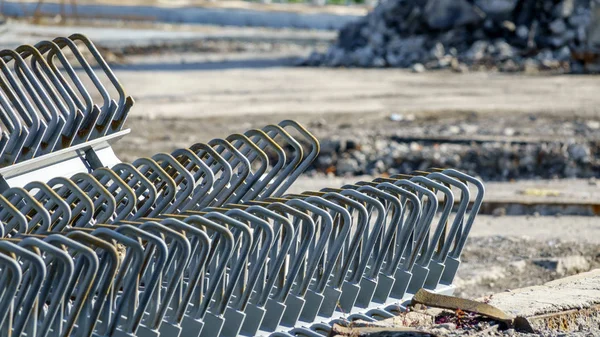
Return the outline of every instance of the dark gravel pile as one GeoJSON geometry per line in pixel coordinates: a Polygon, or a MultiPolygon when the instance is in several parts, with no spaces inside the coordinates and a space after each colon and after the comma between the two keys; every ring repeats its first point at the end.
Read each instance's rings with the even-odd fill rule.
{"type": "Polygon", "coordinates": [[[328,139],[321,142],[321,153],[312,167],[319,172],[332,173],[340,176],[368,174],[375,175],[385,173],[390,174],[407,173],[432,167],[450,167],[479,176],[486,180],[504,181],[513,179],[560,178],[585,178],[600,176],[600,142],[557,142],[519,143],[498,142],[462,143],[423,141],[405,142],[392,137],[387,139],[377,138],[351,139],[328,139]]]}
{"type": "Polygon", "coordinates": [[[495,69],[508,72],[550,70],[579,72],[600,70],[575,60],[580,50],[588,44],[594,29],[590,24],[598,0],[387,0],[383,0],[373,11],[366,16],[344,27],[340,32],[335,44],[325,53],[314,52],[303,64],[311,66],[378,67],[411,67],[418,72],[428,69],[450,68],[459,71],[471,69],[495,69]]]}

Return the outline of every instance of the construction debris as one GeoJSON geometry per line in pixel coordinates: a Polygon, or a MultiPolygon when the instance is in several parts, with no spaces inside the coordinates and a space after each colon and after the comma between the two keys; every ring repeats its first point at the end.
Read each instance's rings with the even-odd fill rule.
{"type": "Polygon", "coordinates": [[[553,281],[540,286],[536,286],[495,294],[488,303],[512,315],[525,318],[535,331],[557,330],[562,331],[597,331],[600,321],[600,270],[596,270],[553,281]]]}
{"type": "MultiPolygon", "coordinates": [[[[459,320],[462,312],[465,312],[475,314],[489,318],[502,323],[509,327],[515,327],[515,318],[509,315],[497,308],[484,302],[480,302],[457,297],[432,293],[424,289],[420,289],[415,295],[412,300],[412,305],[419,304],[425,305],[427,307],[431,307],[454,310],[459,314],[456,315],[459,320]]],[[[526,329],[528,327],[521,327],[526,329]]]]}
{"type": "Polygon", "coordinates": [[[375,175],[384,173],[395,174],[414,171],[426,167],[458,167],[471,174],[477,174],[486,180],[499,180],[565,177],[569,178],[580,177],[587,178],[597,176],[600,172],[600,160],[592,154],[600,152],[600,144],[582,141],[518,142],[509,139],[505,141],[492,139],[477,141],[477,137],[466,138],[425,136],[417,137],[391,137],[387,138],[375,135],[368,137],[353,136],[350,138],[332,137],[323,141],[321,154],[314,164],[314,168],[319,172],[334,173],[339,176],[368,174],[375,175]]]}
{"type": "Polygon", "coordinates": [[[600,16],[594,6],[597,0],[546,0],[536,1],[514,0],[388,0],[382,2],[368,15],[345,26],[340,32],[336,43],[325,53],[314,53],[302,63],[309,66],[356,67],[396,67],[407,68],[419,63],[428,69],[451,69],[461,72],[470,69],[498,70],[503,72],[552,70],[562,72],[577,72],[592,71],[583,61],[572,59],[572,53],[579,50],[588,50],[589,37],[597,34],[598,24],[590,25],[594,20],[599,22],[600,16]]]}

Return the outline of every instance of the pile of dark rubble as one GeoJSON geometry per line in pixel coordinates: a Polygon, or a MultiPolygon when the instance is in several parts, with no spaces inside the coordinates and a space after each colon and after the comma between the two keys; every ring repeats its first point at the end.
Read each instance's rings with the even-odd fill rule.
{"type": "Polygon", "coordinates": [[[426,169],[432,167],[450,167],[479,176],[486,180],[504,181],[514,179],[588,178],[600,176],[600,143],[592,142],[543,142],[521,143],[496,142],[462,143],[414,141],[406,142],[391,138],[372,137],[359,140],[330,138],[321,142],[321,152],[312,168],[318,172],[342,176],[367,174],[374,175],[385,173],[392,175],[426,169]]]}
{"type": "Polygon", "coordinates": [[[441,69],[450,68],[457,71],[475,70],[526,71],[552,70],[570,72],[599,71],[579,61],[579,53],[587,43],[594,6],[600,6],[599,0],[382,0],[376,8],[366,16],[344,27],[333,46],[325,53],[314,53],[302,63],[308,66],[357,67],[409,67],[418,72],[428,69],[441,69]]]}

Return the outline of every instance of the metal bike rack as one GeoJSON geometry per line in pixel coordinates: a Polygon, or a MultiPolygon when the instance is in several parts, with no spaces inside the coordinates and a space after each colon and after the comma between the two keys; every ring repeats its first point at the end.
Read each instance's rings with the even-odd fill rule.
{"type": "Polygon", "coordinates": [[[453,169],[433,169],[296,194],[286,194],[288,189],[319,155],[319,141],[299,123],[288,120],[264,127],[124,163],[117,158],[110,145],[129,132],[122,127],[134,103],[93,43],[83,35],[76,34],[0,52],[0,332],[2,336],[68,337],[150,337],[321,336],[329,334],[333,323],[347,324],[356,319],[372,321],[395,316],[421,287],[438,293],[451,293],[460,257],[484,196],[484,185],[475,178],[453,169]],[[472,204],[469,185],[476,186],[472,204]],[[92,92],[102,98],[95,103],[92,92]]]}

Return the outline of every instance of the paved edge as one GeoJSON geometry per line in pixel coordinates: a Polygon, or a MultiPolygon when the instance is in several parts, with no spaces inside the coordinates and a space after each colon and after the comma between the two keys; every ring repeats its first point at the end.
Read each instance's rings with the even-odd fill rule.
{"type": "Polygon", "coordinates": [[[513,316],[526,319],[534,330],[542,330],[546,329],[564,331],[576,331],[600,322],[600,268],[591,271],[552,281],[543,285],[528,287],[496,294],[489,300],[489,304],[498,308],[513,316]]]}

